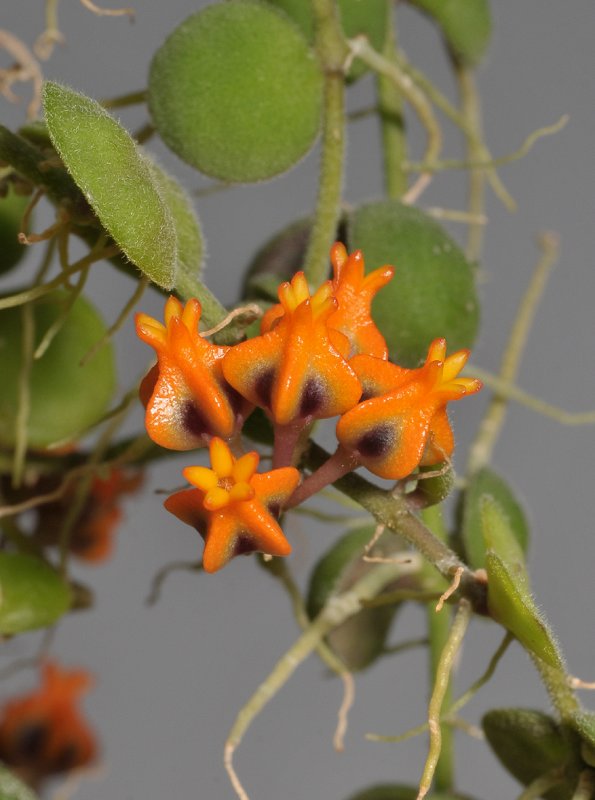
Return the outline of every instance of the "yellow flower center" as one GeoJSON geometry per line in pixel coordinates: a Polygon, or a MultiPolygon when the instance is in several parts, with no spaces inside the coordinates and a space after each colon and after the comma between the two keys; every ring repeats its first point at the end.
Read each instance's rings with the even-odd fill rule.
{"type": "Polygon", "coordinates": [[[203,505],[206,510],[216,511],[236,502],[243,502],[252,500],[255,494],[250,482],[258,466],[259,458],[257,452],[250,452],[239,458],[235,459],[226,443],[215,436],[211,441],[210,448],[211,468],[200,466],[189,467],[183,470],[183,474],[189,482],[204,492],[203,505]]]}

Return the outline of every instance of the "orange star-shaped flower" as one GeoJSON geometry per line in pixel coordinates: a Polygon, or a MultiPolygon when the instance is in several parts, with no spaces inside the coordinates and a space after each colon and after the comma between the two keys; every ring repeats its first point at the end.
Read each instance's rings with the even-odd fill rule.
{"type": "Polygon", "coordinates": [[[338,302],[337,310],[328,318],[328,326],[345,334],[351,344],[350,355],[365,354],[384,359],[388,358],[388,349],[384,338],[371,317],[371,307],[373,299],[377,292],[393,278],[394,268],[386,265],[366,275],[363,253],[357,250],[348,255],[345,246],[337,241],[331,249],[331,260],[334,272],[334,278],[332,284],[334,295],[338,302]]]}
{"type": "Polygon", "coordinates": [[[203,566],[206,572],[214,572],[222,568],[234,556],[258,551],[277,556],[287,556],[292,550],[275,518],[300,481],[299,472],[291,466],[262,473],[256,473],[260,456],[255,452],[248,453],[238,459],[234,458],[225,442],[215,436],[210,443],[211,468],[199,466],[189,467],[183,470],[184,477],[197,488],[175,493],[164,502],[165,508],[184,522],[197,529],[205,540],[203,566]]]}
{"type": "Polygon", "coordinates": [[[223,373],[226,379],[240,394],[251,402],[264,408],[278,425],[288,425],[297,420],[309,420],[331,417],[344,412],[359,400],[361,389],[358,379],[345,359],[350,347],[346,337],[338,331],[329,332],[327,322],[338,306],[329,281],[310,297],[305,275],[300,272],[293,277],[291,283],[283,283],[278,290],[282,315],[273,315],[266,320],[264,334],[237,345],[228,351],[223,362],[223,373]]]}
{"type": "Polygon", "coordinates": [[[146,377],[141,388],[141,398],[146,404],[145,424],[148,434],[158,444],[169,449],[186,450],[205,445],[213,434],[228,439],[234,435],[249,412],[249,405],[225,382],[221,368],[222,361],[229,348],[212,344],[200,335],[198,328],[201,312],[200,302],[195,299],[188,300],[184,308],[177,298],[170,297],[165,306],[165,326],[143,313],[136,316],[136,328],[138,336],[156,350],[158,362],[146,377]]]}
{"type": "Polygon", "coordinates": [[[468,358],[469,352],[463,349],[446,358],[446,341],[438,338],[430,346],[424,367],[408,370],[382,360],[363,355],[354,357],[350,362],[361,381],[365,400],[345,414],[337,424],[337,436],[344,449],[357,454],[359,462],[381,477],[395,480],[407,477],[418,465],[432,465],[448,459],[454,448],[454,438],[446,412],[447,402],[478,392],[483,384],[477,379],[458,377],[468,358]]]}
{"type": "Polygon", "coordinates": [[[42,685],[37,691],[8,702],[2,710],[0,722],[0,758],[10,766],[23,769],[36,780],[52,774],[63,772],[89,764],[96,758],[97,746],[92,732],[80,714],[77,706],[80,696],[90,688],[92,680],[89,674],[82,670],[64,671],[54,663],[46,662],[42,669],[42,685]]]}

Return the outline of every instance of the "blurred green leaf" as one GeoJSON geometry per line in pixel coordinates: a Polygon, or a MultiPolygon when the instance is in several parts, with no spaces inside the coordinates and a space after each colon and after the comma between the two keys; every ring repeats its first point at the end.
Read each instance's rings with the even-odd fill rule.
{"type": "Polygon", "coordinates": [[[454,57],[464,64],[474,66],[481,61],[490,42],[492,25],[490,8],[488,0],[411,0],[409,1],[435,19],[442,31],[448,48],[454,57]]]}
{"type": "MultiPolygon", "coordinates": [[[[389,0],[338,0],[338,8],[341,21],[346,37],[352,38],[358,35],[365,35],[375,49],[381,51],[385,43],[387,26],[389,0]]],[[[304,0],[266,0],[271,4],[283,10],[299,26],[310,43],[314,43],[314,21],[311,3],[304,0]]],[[[356,59],[348,72],[348,79],[355,80],[368,70],[366,65],[356,59]]]]}
{"type": "Polygon", "coordinates": [[[373,303],[373,317],[388,343],[391,358],[403,367],[414,367],[424,360],[431,340],[445,336],[449,352],[473,346],[480,316],[475,286],[475,271],[458,246],[437,222],[419,210],[394,200],[386,200],[358,207],[350,216],[348,223],[349,250],[362,249],[368,272],[388,263],[395,267],[395,275],[391,282],[380,290],[373,303]]]}
{"type": "Polygon", "coordinates": [[[486,713],[481,722],[488,742],[496,756],[507,770],[524,785],[528,785],[533,781],[551,770],[564,767],[564,781],[560,786],[550,790],[543,796],[550,800],[572,800],[581,765],[577,748],[573,746],[558,724],[549,716],[539,711],[520,708],[493,709],[486,713]]]}
{"type": "Polygon", "coordinates": [[[0,552],[0,634],[9,635],[33,629],[50,626],[69,609],[71,596],[69,587],[47,563],[30,555],[0,552]]]}
{"type": "Polygon", "coordinates": [[[8,272],[19,263],[26,250],[26,246],[21,244],[18,239],[18,235],[21,229],[21,222],[23,214],[29,202],[30,197],[17,195],[13,188],[9,186],[7,195],[0,198],[0,275],[8,272]]]}
{"type": "MultiPolygon", "coordinates": [[[[332,595],[345,591],[367,572],[376,565],[363,561],[364,549],[374,536],[375,526],[369,525],[352,531],[339,538],[318,562],[311,575],[307,596],[307,612],[311,619],[315,618],[332,595]]],[[[350,671],[362,670],[375,661],[382,653],[397,608],[397,604],[364,609],[333,630],[327,638],[328,644],[350,671]]],[[[389,531],[377,543],[374,553],[388,555],[397,549],[399,540],[389,531]]]]}
{"type": "Polygon", "coordinates": [[[485,553],[486,547],[481,516],[481,498],[485,495],[489,495],[495,500],[507,519],[508,525],[524,554],[528,550],[529,528],[525,514],[512,489],[504,479],[487,467],[476,472],[470,479],[462,498],[462,507],[461,532],[467,563],[475,569],[485,567],[485,553]]]}
{"type": "MultiPolygon", "coordinates": [[[[115,387],[115,366],[113,348],[110,342],[103,346],[87,364],[81,367],[81,360],[106,332],[105,324],[91,303],[82,296],[75,301],[63,325],[42,357],[32,363],[30,375],[30,408],[27,427],[28,445],[41,449],[57,442],[68,441],[82,430],[98,421],[106,411],[115,387]]],[[[0,398],[0,441],[4,445],[14,445],[19,404],[18,384],[22,366],[22,308],[5,309],[0,315],[0,370],[4,385],[0,398]]],[[[41,298],[33,305],[36,342],[40,340],[60,315],[69,295],[68,291],[58,290],[41,298]]]]}
{"type": "Polygon", "coordinates": [[[168,38],[154,56],[149,76],[149,102],[154,124],[165,142],[178,156],[206,174],[225,181],[248,182],[266,179],[288,170],[312,147],[320,128],[323,78],[317,59],[299,30],[282,13],[267,5],[251,0],[232,0],[226,3],[211,5],[186,19],[168,38]]]}
{"type": "Polygon", "coordinates": [[[175,285],[177,262],[176,231],[169,208],[162,198],[151,170],[132,139],[122,126],[103,109],[96,101],[59,84],[46,82],[43,93],[46,121],[52,141],[67,168],[82,191],[106,230],[130,260],[155,283],[165,289],[171,289],[175,285]]]}

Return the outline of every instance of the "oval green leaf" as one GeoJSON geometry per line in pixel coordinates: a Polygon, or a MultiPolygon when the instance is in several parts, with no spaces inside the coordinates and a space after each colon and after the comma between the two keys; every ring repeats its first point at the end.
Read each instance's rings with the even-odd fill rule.
{"type": "Polygon", "coordinates": [[[1,552],[0,557],[0,634],[10,635],[51,625],[67,611],[70,605],[70,589],[51,567],[39,559],[30,555],[1,552]]]}
{"type": "Polygon", "coordinates": [[[492,709],[483,716],[482,724],[487,740],[496,756],[506,769],[523,785],[528,785],[545,773],[564,766],[564,782],[559,786],[549,791],[545,796],[549,800],[571,800],[580,770],[580,760],[576,751],[555,720],[540,711],[519,708],[492,709]]]}
{"type": "Polygon", "coordinates": [[[176,291],[182,298],[187,299],[197,295],[197,288],[200,284],[200,280],[204,259],[204,243],[199,221],[196,215],[192,201],[188,194],[175,179],[149,158],[144,156],[148,166],[159,189],[163,201],[166,205],[172,218],[176,236],[176,270],[175,287],[176,291]]]}
{"type": "Polygon", "coordinates": [[[410,0],[413,4],[435,19],[441,29],[448,48],[455,59],[466,65],[474,66],[481,61],[489,44],[492,26],[490,8],[488,0],[410,0]]]}
{"type": "Polygon", "coordinates": [[[488,550],[485,560],[486,569],[488,576],[488,608],[491,616],[513,634],[526,650],[556,669],[563,669],[563,665],[556,642],[551,631],[539,612],[530,593],[519,579],[519,575],[511,572],[499,556],[488,550]]]}
{"type": "Polygon", "coordinates": [[[0,764],[0,800],[38,800],[38,796],[27,786],[11,772],[0,764]]]}
{"type": "Polygon", "coordinates": [[[23,214],[29,202],[30,197],[17,195],[12,187],[9,186],[7,196],[0,198],[0,274],[5,274],[15,267],[23,256],[27,246],[21,244],[18,239],[18,235],[21,229],[21,222],[23,214]]]}
{"type": "MultiPolygon", "coordinates": [[[[63,325],[42,357],[32,363],[29,386],[30,406],[27,429],[27,440],[30,447],[43,448],[57,442],[66,442],[76,439],[80,432],[96,422],[103,416],[112,397],[115,384],[115,367],[113,349],[110,343],[101,348],[89,362],[81,366],[81,360],[104,335],[107,330],[98,313],[88,300],[80,296],[73,305],[63,325]]],[[[14,445],[19,403],[18,385],[22,367],[22,308],[10,308],[0,313],[0,371],[4,385],[0,398],[0,441],[7,446],[14,445]]],[[[59,290],[45,296],[33,304],[36,345],[39,341],[60,315],[69,297],[69,292],[59,290]]]]}
{"type": "Polygon", "coordinates": [[[460,527],[467,563],[475,569],[485,567],[485,552],[486,548],[481,518],[480,503],[482,496],[489,495],[496,501],[507,519],[509,527],[523,552],[527,552],[529,536],[529,526],[523,509],[510,486],[500,475],[488,468],[483,468],[472,476],[464,493],[462,503],[461,525],[460,527]]]}
{"type": "MultiPolygon", "coordinates": [[[[362,560],[366,545],[371,541],[375,530],[375,526],[367,526],[347,533],[336,542],[319,561],[311,575],[306,604],[308,614],[312,620],[318,615],[331,595],[344,592],[375,565],[362,560]]],[[[327,643],[350,671],[359,671],[373,663],[382,653],[397,608],[397,604],[388,606],[364,609],[333,630],[327,637],[327,643]]],[[[385,555],[398,549],[398,540],[392,533],[387,533],[378,541],[375,551],[379,548],[385,555]]]]}
{"type": "MultiPolygon", "coordinates": [[[[353,38],[359,35],[364,35],[376,50],[382,51],[386,38],[389,2],[382,0],[338,0],[338,8],[343,29],[347,38],[353,38]]],[[[266,0],[271,4],[281,9],[300,27],[306,38],[310,43],[314,43],[314,20],[311,3],[303,0],[266,0]]],[[[349,80],[355,80],[367,71],[367,67],[360,61],[356,59],[349,70],[348,76],[349,80]]]]}
{"type": "Polygon", "coordinates": [[[151,65],[149,81],[149,104],[154,123],[166,144],[181,158],[207,175],[229,182],[248,182],[266,179],[290,169],[312,146],[320,127],[323,79],[318,62],[300,31],[285,15],[270,6],[251,0],[232,0],[223,4],[211,5],[186,19],[168,38],[156,54],[151,65]]]}
{"type": "Polygon", "coordinates": [[[162,198],[151,171],[130,135],[96,101],[59,84],[49,82],[44,85],[43,97],[46,121],[53,144],[76,183],[80,188],[106,230],[130,260],[134,264],[155,283],[165,289],[171,289],[175,285],[177,260],[176,230],[169,210],[162,198]]]}
{"type": "Polygon", "coordinates": [[[348,221],[349,250],[362,249],[368,272],[387,263],[395,266],[394,279],[378,293],[373,304],[374,320],[386,339],[392,360],[405,367],[415,367],[425,358],[429,344],[437,337],[446,337],[449,352],[473,346],[480,316],[475,284],[474,269],[458,246],[437,222],[419,210],[394,200],[387,200],[358,207],[348,221]]]}

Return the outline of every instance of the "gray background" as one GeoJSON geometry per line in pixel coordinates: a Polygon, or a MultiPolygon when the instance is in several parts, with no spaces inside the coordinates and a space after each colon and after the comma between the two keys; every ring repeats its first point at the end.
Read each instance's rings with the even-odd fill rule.
{"type": "MultiPolygon", "coordinates": [[[[287,598],[251,560],[237,560],[216,576],[176,573],[166,584],[160,604],[150,609],[143,605],[153,573],[168,560],[196,560],[201,549],[195,533],[166,515],[152,489],[180,484],[179,469],[190,461],[185,455],[152,472],[145,494],[126,503],[127,522],[119,530],[116,558],[102,568],[76,570],[97,592],[97,609],[65,620],[53,650],[64,663],[90,667],[99,679],[85,706],[103,741],[104,767],[99,778],[85,782],[77,795],[88,800],[160,800],[165,797],[228,800],[234,796],[222,766],[223,742],[237,711],[297,635],[287,598]]],[[[536,258],[533,235],[546,227],[560,232],[563,256],[552,277],[530,338],[519,383],[523,388],[571,411],[595,407],[595,292],[593,199],[595,182],[593,88],[595,6],[587,0],[562,3],[545,0],[494,1],[494,38],[479,77],[484,102],[487,139],[495,155],[514,151],[530,131],[570,113],[570,123],[559,136],[539,142],[529,157],[500,171],[520,207],[513,216],[488,195],[489,224],[482,282],[483,328],[472,360],[495,371],[514,314],[536,258]]],[[[419,651],[386,661],[357,678],[357,696],[343,755],[334,754],[331,740],[342,689],[314,658],[308,661],[256,722],[236,755],[236,765],[252,800],[345,800],[354,790],[377,781],[417,782],[425,754],[424,737],[397,746],[365,742],[364,732],[398,733],[424,720],[426,710],[425,657],[419,651]]],[[[532,572],[536,596],[558,634],[573,673],[594,680],[593,567],[595,556],[592,517],[595,431],[591,428],[566,428],[514,405],[495,454],[495,466],[517,486],[533,522],[532,572]]],[[[195,0],[137,0],[134,26],[123,19],[96,18],[75,2],[62,3],[59,21],[68,41],[45,66],[45,74],[98,98],[144,87],[151,55],[176,24],[204,4],[195,0]]],[[[294,171],[270,183],[231,190],[196,201],[208,243],[209,285],[225,302],[235,301],[240,271],[256,248],[285,223],[309,211],[314,200],[317,153],[313,152],[294,171]]],[[[527,657],[513,645],[492,682],[464,712],[475,723],[486,708],[516,704],[547,709],[548,700],[527,657]]],[[[459,735],[460,788],[482,800],[513,798],[520,791],[481,743],[459,735]]],[[[380,194],[378,135],[374,121],[359,121],[349,128],[349,162],[345,198],[353,204],[380,194]]],[[[436,31],[411,11],[403,9],[399,39],[411,58],[453,96],[453,88],[436,31]]],[[[460,691],[478,676],[501,638],[497,626],[475,621],[468,636],[456,683],[460,691]]],[[[294,549],[292,566],[300,581],[305,581],[313,558],[332,541],[334,532],[295,518],[288,526],[294,549]]],[[[2,1],[0,24],[31,43],[43,27],[41,3],[34,0],[2,1]]],[[[133,288],[128,279],[95,268],[89,290],[111,321],[133,288]]],[[[130,323],[118,340],[123,388],[150,358],[147,348],[135,340],[130,323]]],[[[464,178],[455,174],[437,178],[421,204],[464,207],[464,178]]],[[[460,464],[488,396],[454,409],[460,464]]],[[[153,140],[149,149],[192,190],[208,184],[153,140]]],[[[413,607],[398,618],[393,641],[417,634],[424,614],[413,607]]],[[[0,665],[34,650],[35,637],[30,634],[5,646],[0,665]]],[[[369,104],[373,85],[368,77],[350,90],[351,108],[369,104]]],[[[0,118],[9,126],[22,122],[24,111],[0,99],[0,118]]],[[[122,122],[132,129],[146,120],[143,111],[122,111],[122,122]]],[[[160,316],[162,301],[147,295],[142,309],[160,316]]],[[[460,154],[460,137],[448,136],[444,154],[460,154]]],[[[31,684],[25,673],[6,686],[16,691],[31,684]]],[[[451,226],[452,235],[462,238],[462,226],[451,226]]]]}

